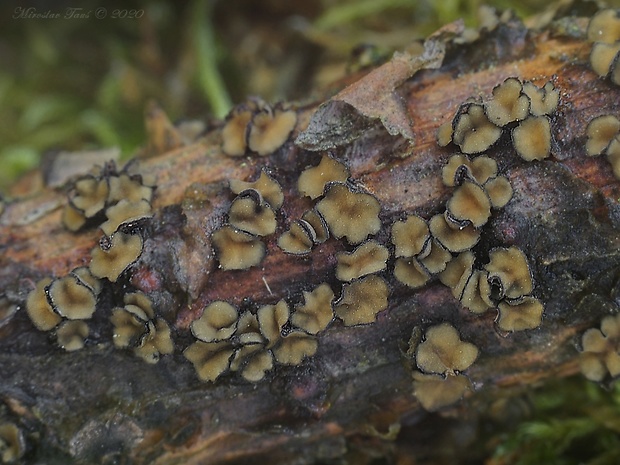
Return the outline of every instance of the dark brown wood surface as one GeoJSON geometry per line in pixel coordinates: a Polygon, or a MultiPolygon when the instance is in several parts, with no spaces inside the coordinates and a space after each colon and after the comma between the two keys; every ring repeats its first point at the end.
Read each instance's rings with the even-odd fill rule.
{"type": "Polygon", "coordinates": [[[412,212],[427,218],[442,211],[451,191],[441,183],[441,168],[456,147],[439,148],[434,140],[438,126],[453,116],[459,104],[473,95],[488,98],[493,87],[512,75],[542,85],[550,79],[561,92],[560,106],[552,117],[552,157],[528,164],[516,156],[506,135],[489,153],[513,185],[515,196],[505,208],[495,212],[483,235],[481,248],[515,245],[523,250],[531,263],[536,295],[546,305],[542,325],[534,330],[502,335],[494,328],[495,310],[478,317],[463,308],[436,279],[420,290],[409,289],[392,278],[393,259],[384,274],[390,285],[389,307],[370,326],[346,327],[336,320],[319,338],[318,353],[298,367],[276,366],[261,383],[252,384],[235,375],[226,375],[213,384],[200,382],[181,351],[193,341],[188,328],[209,301],[220,298],[249,309],[285,298],[292,304],[301,302],[301,293],[327,281],[336,289],[334,253],[346,247],[332,238],[305,258],[284,255],[276,246],[277,236],[312,203],[296,194],[295,183],[301,170],[318,162],[322,153],[300,148],[293,143],[320,102],[299,109],[299,123],[291,139],[271,157],[228,158],[221,153],[217,127],[194,144],[142,160],[141,170],[156,177],[155,216],[144,231],[145,251],[123,280],[103,293],[86,349],[68,354],[55,347],[50,335],[35,330],[24,312],[24,301],[34,282],[45,276],[62,276],[74,267],[87,264],[101,234],[96,228],[71,234],[60,223],[66,192],[44,188],[34,195],[9,202],[0,220],[0,293],[20,308],[0,329],[0,399],[24,432],[28,448],[26,458],[34,463],[128,463],[137,464],[328,463],[339,458],[388,453],[400,428],[419,438],[420,445],[412,454],[428,453],[430,432],[445,427],[440,414],[426,414],[413,396],[410,363],[403,353],[413,329],[449,320],[481,353],[468,372],[475,392],[441,415],[467,417],[468,413],[486,407],[515,388],[577,373],[577,337],[615,308],[620,275],[620,187],[606,159],[585,157],[585,126],[595,115],[620,113],[620,90],[590,71],[587,61],[589,46],[582,37],[530,31],[512,21],[469,45],[450,45],[441,68],[420,71],[396,89],[412,121],[413,140],[389,135],[378,121],[368,121],[359,138],[333,148],[332,153],[349,167],[352,177],[380,200],[383,227],[376,238],[389,244],[390,224],[412,212]],[[246,271],[219,271],[210,243],[210,232],[223,223],[233,195],[227,188],[228,179],[253,179],[267,165],[285,190],[285,203],[278,215],[278,233],[268,238],[268,255],[261,265],[246,271]],[[148,291],[162,315],[171,323],[176,351],[153,366],[111,345],[110,308],[124,284],[148,291]]]}

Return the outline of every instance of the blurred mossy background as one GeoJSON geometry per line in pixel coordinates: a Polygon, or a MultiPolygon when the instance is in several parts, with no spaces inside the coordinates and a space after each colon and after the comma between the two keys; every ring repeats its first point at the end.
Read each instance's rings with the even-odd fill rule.
{"type": "MultiPolygon", "coordinates": [[[[481,0],[340,0],[260,0],[126,1],[113,4],[98,0],[49,2],[40,0],[0,2],[0,183],[0,193],[20,174],[36,165],[46,150],[80,150],[116,146],[128,158],[144,140],[143,112],[148,99],[156,99],[174,121],[183,118],[210,119],[224,116],[232,103],[241,101],[248,95],[259,95],[269,101],[308,99],[313,96],[311,90],[343,75],[355,50],[365,50],[365,60],[380,59],[435,30],[439,26],[460,17],[473,26],[481,0]],[[29,10],[32,14],[59,13],[61,18],[37,18],[19,13],[29,10]],[[99,20],[94,13],[103,6],[108,14],[99,20]],[[66,19],[71,8],[82,8],[66,19]]],[[[541,9],[540,2],[533,0],[512,3],[505,0],[488,2],[501,9],[512,8],[522,16],[541,9]]]]}
{"type": "MultiPolygon", "coordinates": [[[[344,75],[351,67],[380,61],[456,18],[464,18],[468,26],[475,26],[480,0],[262,0],[124,1],[115,6],[97,0],[51,2],[34,0],[0,3],[0,191],[7,192],[9,185],[22,173],[36,166],[46,151],[119,147],[126,159],[144,142],[143,112],[148,100],[156,99],[173,120],[192,119],[213,120],[224,116],[232,104],[243,100],[249,95],[258,95],[268,100],[313,100],[313,91],[344,75]],[[74,14],[89,14],[89,18],[16,18],[20,8],[43,14],[50,12],[67,15],[67,8],[82,8],[74,14]],[[103,6],[107,17],[98,20],[94,12],[103,6]]],[[[620,464],[620,388],[604,390],[580,377],[552,382],[507,401],[488,421],[489,431],[480,430],[476,443],[487,465],[511,463],[534,464],[620,464]]],[[[513,1],[499,0],[484,2],[502,10],[510,8],[522,17],[541,11],[546,5],[538,0],[513,1]]]]}

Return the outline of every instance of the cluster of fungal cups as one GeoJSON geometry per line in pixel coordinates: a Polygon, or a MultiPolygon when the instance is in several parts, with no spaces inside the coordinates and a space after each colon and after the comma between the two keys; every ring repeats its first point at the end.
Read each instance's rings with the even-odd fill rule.
{"type": "MultiPolygon", "coordinates": [[[[89,267],[78,267],[65,276],[57,278],[46,277],[39,281],[27,297],[26,310],[34,325],[41,331],[54,331],[58,345],[68,351],[81,349],[89,335],[89,329],[86,321],[92,318],[97,307],[98,299],[106,282],[114,283],[141,255],[143,248],[143,240],[139,232],[139,226],[152,215],[151,201],[153,193],[153,183],[148,182],[135,171],[135,165],[128,164],[120,172],[112,161],[101,167],[95,167],[92,172],[75,180],[69,195],[69,201],[63,213],[63,223],[68,230],[77,231],[85,227],[99,225],[103,235],[97,246],[92,249],[89,267]]],[[[136,294],[126,294],[124,308],[141,328],[136,335],[127,335],[128,328],[120,328],[121,317],[117,308],[113,312],[112,320],[116,328],[114,338],[115,345],[119,347],[135,346],[136,353],[149,362],[156,362],[160,353],[172,353],[172,346],[167,325],[160,319],[155,320],[153,311],[146,296],[140,297],[136,294]],[[125,336],[117,335],[124,332],[125,336]]]]}
{"type": "Polygon", "coordinates": [[[586,129],[587,138],[586,147],[586,155],[593,156],[605,155],[612,166],[613,172],[616,178],[620,179],[620,121],[615,115],[602,115],[591,120],[586,129]]]}
{"type": "Polygon", "coordinates": [[[607,379],[616,379],[620,374],[620,314],[606,316],[603,318],[599,328],[593,328],[589,329],[583,334],[581,342],[581,350],[579,358],[579,362],[581,371],[586,378],[593,381],[601,382],[607,379]]]}
{"type": "Polygon", "coordinates": [[[473,100],[462,103],[452,121],[446,122],[439,128],[437,140],[440,146],[444,147],[452,143],[458,146],[463,154],[479,154],[491,148],[500,138],[504,131],[510,131],[513,146],[517,154],[526,161],[540,160],[549,156],[551,148],[551,129],[549,116],[556,110],[559,102],[559,92],[550,80],[541,88],[529,81],[524,83],[515,77],[510,77],[493,89],[491,98],[484,102],[473,100]]]}
{"type": "Polygon", "coordinates": [[[233,108],[228,115],[222,131],[222,150],[227,156],[240,157],[250,153],[266,156],[272,153],[283,145],[289,137],[297,122],[297,113],[283,104],[270,105],[259,99],[252,99],[247,102],[233,108]]]}
{"type": "Polygon", "coordinates": [[[601,77],[610,79],[610,81],[616,85],[620,85],[620,9],[603,9],[594,15],[590,21],[587,30],[587,38],[593,44],[589,59],[592,70],[601,77]]]}

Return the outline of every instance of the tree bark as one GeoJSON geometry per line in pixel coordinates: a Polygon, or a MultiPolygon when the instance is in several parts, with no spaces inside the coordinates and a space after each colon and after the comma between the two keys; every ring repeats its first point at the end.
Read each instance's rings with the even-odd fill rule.
{"type": "MultiPolygon", "coordinates": [[[[277,236],[312,203],[296,192],[296,178],[305,167],[318,163],[322,152],[307,138],[303,149],[292,141],[305,129],[319,102],[299,108],[297,128],[287,144],[268,157],[229,158],[222,154],[219,127],[192,144],[141,160],[141,170],[158,179],[154,202],[155,216],[143,232],[146,247],[139,261],[100,299],[87,348],[68,354],[55,347],[48,334],[36,330],[25,313],[24,302],[35,281],[46,276],[62,276],[79,265],[87,265],[102,233],[96,228],[73,234],[62,227],[60,217],[67,198],[65,190],[45,187],[35,194],[9,202],[0,220],[0,289],[6,305],[17,304],[17,311],[0,325],[0,393],[5,415],[22,429],[28,447],[24,459],[33,463],[231,464],[236,463],[325,463],[345,458],[359,464],[380,456],[429,458],[436,457],[450,416],[465,422],[515,389],[578,372],[578,336],[617,307],[620,272],[620,186],[605,159],[585,157],[585,127],[593,117],[618,111],[620,90],[588,69],[589,44],[583,39],[583,21],[573,20],[581,35],[562,35],[551,27],[537,33],[512,20],[468,45],[449,45],[441,68],[420,70],[391,91],[403,102],[411,122],[411,138],[389,134],[379,120],[360,116],[350,127],[357,137],[331,140],[331,153],[349,167],[352,178],[380,200],[382,228],[376,239],[388,245],[391,223],[412,212],[428,218],[442,210],[452,190],[441,183],[441,168],[456,148],[441,148],[434,142],[439,125],[452,118],[460,103],[473,95],[488,98],[493,87],[512,75],[542,85],[550,79],[561,92],[560,106],[552,117],[553,156],[530,164],[516,156],[506,136],[489,151],[516,192],[506,207],[494,213],[482,239],[485,248],[514,245],[526,252],[534,280],[534,294],[545,304],[544,318],[538,329],[501,335],[494,327],[495,311],[476,316],[463,308],[437,279],[417,291],[398,283],[392,276],[393,258],[384,274],[390,285],[389,305],[370,326],[346,327],[337,320],[320,336],[317,354],[296,367],[276,366],[261,383],[252,384],[228,374],[213,383],[202,383],[181,351],[192,342],[189,325],[209,302],[220,298],[247,309],[286,298],[291,306],[302,301],[301,293],[327,281],[337,291],[334,254],[347,247],[332,238],[305,258],[286,255],[276,245],[277,236]],[[267,256],[259,266],[246,271],[219,270],[210,242],[210,233],[222,223],[233,196],[226,186],[229,179],[253,179],[267,165],[284,189],[285,202],[278,216],[278,232],[267,239],[267,256]],[[438,413],[425,413],[412,392],[411,361],[404,352],[413,330],[445,321],[452,322],[464,339],[478,346],[481,355],[467,373],[475,389],[461,402],[438,413]],[[109,314],[122,286],[146,290],[172,328],[176,352],[151,366],[112,345],[109,314]]],[[[450,445],[463,461],[468,457],[467,447],[454,440],[450,445]]],[[[342,131],[345,123],[336,119],[324,123],[342,131]]]]}

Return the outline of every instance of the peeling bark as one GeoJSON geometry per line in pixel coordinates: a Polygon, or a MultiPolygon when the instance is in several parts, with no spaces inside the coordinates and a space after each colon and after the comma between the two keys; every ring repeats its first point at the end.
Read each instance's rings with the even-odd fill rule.
{"type": "Polygon", "coordinates": [[[230,374],[212,384],[200,382],[181,352],[192,340],[188,327],[215,298],[250,308],[286,298],[291,305],[301,302],[301,293],[325,281],[336,287],[334,255],[346,246],[332,239],[316,248],[307,259],[283,254],[276,246],[277,236],[311,204],[296,193],[295,182],[301,170],[318,162],[322,154],[293,144],[320,102],[299,110],[299,123],[291,139],[271,157],[234,159],[222,155],[218,128],[197,142],[141,161],[142,171],[157,178],[153,219],[144,230],[145,251],[123,280],[102,293],[86,350],[64,354],[46,334],[36,330],[25,315],[24,302],[35,281],[45,276],[62,276],[75,267],[88,264],[101,233],[95,228],[75,234],[62,229],[60,215],[67,198],[62,189],[47,187],[33,195],[10,202],[0,218],[0,293],[20,308],[0,325],[0,394],[7,416],[14,419],[25,433],[28,449],[25,458],[35,463],[231,464],[236,463],[317,463],[346,457],[407,454],[408,442],[417,446],[412,455],[430,454],[426,438],[447,428],[445,418],[424,412],[412,394],[411,361],[402,353],[414,329],[449,320],[482,354],[467,372],[475,391],[443,414],[459,415],[463,423],[514,388],[577,373],[576,337],[611,311],[617,311],[620,270],[620,186],[605,159],[585,158],[585,126],[594,116],[620,112],[620,89],[597,77],[587,66],[589,45],[581,38],[529,31],[513,20],[469,45],[449,46],[441,68],[421,70],[394,90],[402,97],[412,123],[410,140],[388,134],[378,121],[368,121],[356,138],[334,145],[333,154],[348,165],[353,177],[380,200],[382,229],[376,238],[388,244],[391,223],[411,212],[427,218],[442,210],[451,190],[441,183],[441,169],[454,149],[437,147],[436,131],[470,95],[488,97],[493,87],[511,75],[543,85],[550,78],[561,92],[560,109],[552,116],[552,158],[528,164],[516,156],[505,136],[489,152],[514,187],[515,195],[505,209],[495,212],[483,235],[480,251],[514,244],[525,252],[532,268],[536,295],[546,306],[542,325],[534,330],[505,335],[494,330],[494,311],[478,317],[463,308],[436,279],[420,290],[409,289],[392,278],[393,259],[385,275],[391,287],[389,306],[371,326],[345,327],[337,321],[319,336],[318,353],[298,367],[278,366],[256,386],[230,374]],[[267,238],[267,256],[260,266],[243,272],[219,270],[210,243],[210,233],[222,223],[233,196],[227,188],[227,179],[255,179],[262,166],[269,166],[286,193],[277,233],[267,238]],[[152,366],[112,346],[109,315],[123,285],[145,290],[173,329],[176,352],[152,366]]]}

